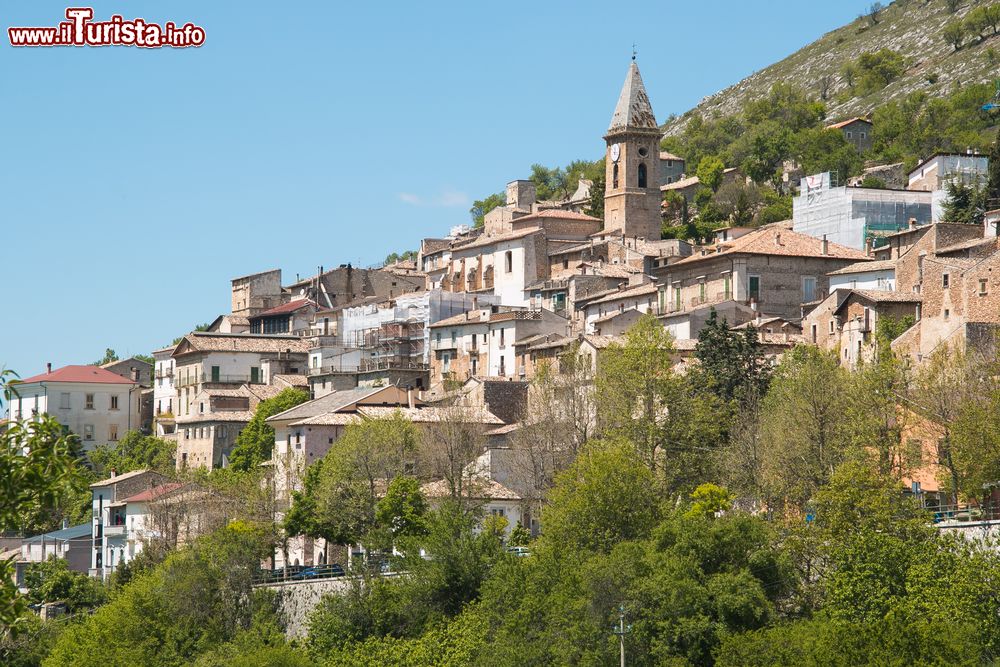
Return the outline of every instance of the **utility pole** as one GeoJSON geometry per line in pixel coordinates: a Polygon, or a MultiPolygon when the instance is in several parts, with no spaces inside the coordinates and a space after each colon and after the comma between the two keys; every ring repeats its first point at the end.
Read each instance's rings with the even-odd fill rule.
{"type": "Polygon", "coordinates": [[[625,667],[626,663],[625,658],[625,646],[624,639],[627,632],[631,631],[632,625],[625,625],[625,608],[623,602],[619,607],[619,622],[617,626],[613,631],[613,634],[618,635],[620,647],[620,667],[625,667]]]}

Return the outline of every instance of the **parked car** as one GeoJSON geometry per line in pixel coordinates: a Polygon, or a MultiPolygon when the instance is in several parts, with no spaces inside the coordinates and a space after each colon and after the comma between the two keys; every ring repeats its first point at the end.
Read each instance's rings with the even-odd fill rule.
{"type": "Polygon", "coordinates": [[[527,557],[531,555],[529,548],[524,546],[517,546],[513,547],[508,547],[507,552],[517,557],[527,557]]]}

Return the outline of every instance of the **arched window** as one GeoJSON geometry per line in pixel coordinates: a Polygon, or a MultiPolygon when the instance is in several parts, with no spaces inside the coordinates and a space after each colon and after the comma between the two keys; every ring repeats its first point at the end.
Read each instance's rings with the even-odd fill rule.
{"type": "Polygon", "coordinates": [[[646,166],[643,162],[638,165],[638,188],[647,188],[647,173],[646,166]]]}
{"type": "Polygon", "coordinates": [[[612,188],[618,188],[619,169],[618,164],[614,164],[613,167],[612,188]]]}

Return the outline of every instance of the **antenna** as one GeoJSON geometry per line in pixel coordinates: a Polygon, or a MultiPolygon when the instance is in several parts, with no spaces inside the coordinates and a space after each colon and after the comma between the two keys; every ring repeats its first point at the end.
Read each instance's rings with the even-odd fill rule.
{"type": "Polygon", "coordinates": [[[636,44],[637,43],[633,42],[632,49],[632,61],[636,61],[637,51],[636,44]]]}

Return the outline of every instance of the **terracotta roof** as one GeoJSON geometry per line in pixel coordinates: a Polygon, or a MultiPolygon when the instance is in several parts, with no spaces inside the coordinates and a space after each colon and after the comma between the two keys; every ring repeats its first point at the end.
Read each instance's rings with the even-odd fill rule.
{"type": "Polygon", "coordinates": [[[522,425],[519,423],[514,423],[506,425],[485,432],[484,435],[489,436],[505,435],[520,429],[522,425]]]}
{"type": "MultiPolygon", "coordinates": [[[[521,497],[517,493],[496,481],[491,479],[473,479],[471,483],[470,497],[479,499],[520,501],[521,497]]],[[[422,485],[421,490],[427,498],[444,498],[450,496],[450,488],[448,482],[442,479],[422,485]]]]}
{"type": "Polygon", "coordinates": [[[876,261],[867,261],[854,263],[834,271],[828,272],[827,275],[840,275],[862,273],[875,271],[894,270],[896,267],[896,260],[880,260],[876,261]]]}
{"type": "Polygon", "coordinates": [[[284,374],[275,374],[271,381],[279,385],[286,385],[289,387],[309,387],[308,377],[302,375],[284,374]]]}
{"type": "Polygon", "coordinates": [[[83,365],[67,365],[51,372],[38,375],[16,381],[22,384],[43,382],[58,383],[86,383],[109,384],[120,384],[135,385],[136,383],[122,376],[97,366],[83,365]]]}
{"type": "Polygon", "coordinates": [[[476,310],[458,314],[438,321],[430,324],[430,328],[439,327],[452,326],[464,324],[472,324],[485,322],[482,316],[482,311],[478,309],[476,310]]]}
{"type": "Polygon", "coordinates": [[[324,414],[318,415],[295,422],[291,425],[332,425],[343,426],[360,423],[361,417],[355,413],[331,412],[324,414]]]}
{"type": "Polygon", "coordinates": [[[641,285],[617,291],[601,298],[590,302],[586,305],[591,306],[597,304],[617,301],[623,299],[646,295],[647,294],[655,294],[658,290],[658,286],[654,283],[645,283],[641,285]]]}
{"type": "Polygon", "coordinates": [[[184,482],[169,482],[151,488],[129,497],[125,498],[123,502],[146,502],[157,498],[172,492],[186,485],[184,482]]]}
{"type": "Polygon", "coordinates": [[[660,191],[665,191],[683,189],[700,183],[700,179],[696,176],[686,178],[670,183],[660,185],[660,191]]]}
{"type": "Polygon", "coordinates": [[[507,241],[517,240],[537,233],[541,233],[543,231],[536,227],[529,227],[529,228],[516,231],[505,234],[495,235],[489,235],[483,234],[473,241],[465,244],[452,246],[455,252],[467,249],[477,248],[507,241]]]}
{"type": "MultiPolygon", "coordinates": [[[[137,477],[144,474],[153,472],[146,469],[133,471],[105,479],[91,484],[89,488],[93,488],[106,486],[137,477]]],[[[155,472],[155,476],[162,477],[162,476],[155,472]]]]}
{"type": "Polygon", "coordinates": [[[613,344],[619,344],[624,342],[624,338],[620,336],[600,335],[586,335],[583,339],[597,349],[604,349],[613,344]]]}
{"type": "Polygon", "coordinates": [[[603,316],[596,318],[593,322],[596,324],[607,322],[617,318],[621,316],[634,314],[641,315],[642,313],[635,308],[630,308],[623,311],[614,311],[603,316]]]}
{"type": "Polygon", "coordinates": [[[779,223],[772,223],[731,241],[717,245],[718,251],[704,255],[694,255],[675,262],[670,266],[675,267],[712,259],[722,255],[748,254],[811,257],[864,261],[868,258],[865,252],[830,242],[827,247],[827,253],[823,254],[823,240],[791,230],[779,223]]]}
{"type": "Polygon", "coordinates": [[[360,406],[358,410],[359,414],[374,419],[383,419],[390,418],[398,413],[406,420],[416,423],[436,423],[452,421],[454,422],[495,425],[501,425],[505,423],[495,415],[483,408],[463,407],[423,407],[419,408],[371,406],[360,406]]]}
{"type": "Polygon", "coordinates": [[[252,419],[254,414],[254,410],[218,410],[204,413],[198,413],[175,418],[175,423],[179,425],[184,425],[208,423],[220,422],[231,423],[249,423],[252,419]]]}
{"type": "Polygon", "coordinates": [[[515,224],[527,221],[550,218],[554,219],[571,220],[585,222],[601,222],[599,218],[576,212],[555,208],[550,209],[541,209],[534,213],[514,219],[511,222],[515,224]]]}
{"type": "Polygon", "coordinates": [[[290,351],[294,353],[307,353],[309,344],[304,340],[295,336],[269,335],[238,333],[192,332],[185,336],[174,352],[174,356],[191,352],[207,352],[216,351],[229,352],[276,353],[290,351]]]}
{"type": "Polygon", "coordinates": [[[591,273],[582,275],[592,275],[601,277],[620,278],[628,278],[633,275],[641,273],[643,270],[621,264],[611,264],[600,262],[581,262],[574,268],[587,267],[591,273]]]}
{"type": "Polygon", "coordinates": [[[957,243],[946,247],[940,248],[935,251],[938,255],[970,249],[978,246],[995,245],[998,240],[994,237],[989,238],[976,238],[957,243]]]}
{"type": "Polygon", "coordinates": [[[681,157],[666,151],[660,151],[659,156],[660,160],[671,160],[684,161],[684,158],[681,157]]]}
{"type": "Polygon", "coordinates": [[[834,124],[828,125],[826,129],[840,129],[855,122],[861,122],[865,123],[869,125],[874,125],[871,121],[865,118],[859,117],[855,117],[834,124]]]}
{"type": "Polygon", "coordinates": [[[922,303],[922,297],[915,294],[904,292],[873,290],[861,290],[857,289],[852,292],[872,301],[881,302],[922,303]]]}
{"type": "Polygon", "coordinates": [[[318,307],[316,303],[308,299],[297,299],[264,311],[253,316],[254,319],[261,317],[291,313],[306,307],[318,307]]]}
{"type": "Polygon", "coordinates": [[[337,412],[384,390],[389,387],[357,387],[352,389],[336,391],[298,405],[275,415],[267,419],[268,422],[294,420],[295,421],[302,420],[332,412],[337,412]]]}

